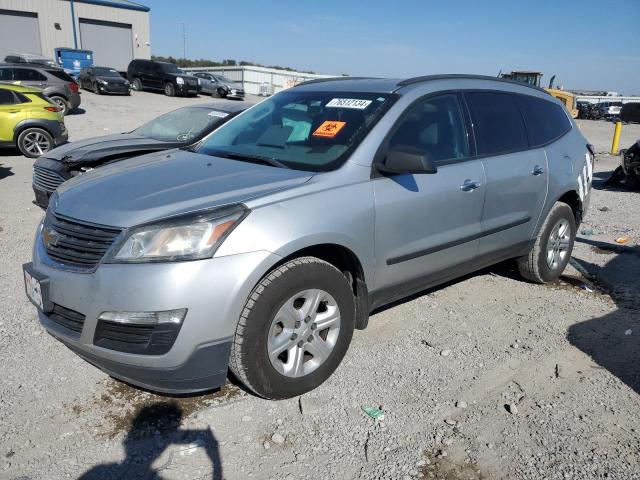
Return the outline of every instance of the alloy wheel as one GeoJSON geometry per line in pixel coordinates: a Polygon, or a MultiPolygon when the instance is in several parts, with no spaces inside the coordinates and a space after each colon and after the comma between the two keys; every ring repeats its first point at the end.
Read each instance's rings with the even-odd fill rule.
{"type": "Polygon", "coordinates": [[[318,289],[310,289],[302,291],[291,297],[282,305],[272,320],[267,342],[267,351],[272,366],[282,375],[293,378],[300,377],[310,374],[326,361],[331,355],[339,337],[341,317],[339,308],[335,300],[328,292],[318,289]]]}
{"type": "Polygon", "coordinates": [[[50,150],[51,146],[50,142],[46,136],[42,133],[38,131],[34,131],[26,134],[24,138],[23,143],[25,150],[34,155],[41,155],[46,152],[50,150]]]}
{"type": "Polygon", "coordinates": [[[555,270],[562,264],[563,264],[568,254],[569,248],[571,241],[571,228],[568,221],[565,219],[559,219],[551,230],[547,245],[547,263],[550,269],[555,270]]]}

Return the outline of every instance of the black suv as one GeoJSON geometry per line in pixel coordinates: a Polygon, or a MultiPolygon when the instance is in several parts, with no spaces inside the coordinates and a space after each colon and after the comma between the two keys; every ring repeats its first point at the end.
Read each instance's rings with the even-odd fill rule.
{"type": "Polygon", "coordinates": [[[175,64],[150,60],[140,59],[135,59],[130,62],[127,71],[127,77],[136,91],[147,90],[162,90],[167,96],[184,95],[197,95],[200,91],[200,85],[197,78],[184,72],[180,69],[175,64]]]}

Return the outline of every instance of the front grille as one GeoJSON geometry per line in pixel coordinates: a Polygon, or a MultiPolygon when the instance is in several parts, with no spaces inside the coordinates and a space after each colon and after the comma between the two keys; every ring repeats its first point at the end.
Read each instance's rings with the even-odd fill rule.
{"type": "Polygon", "coordinates": [[[85,315],[67,308],[54,304],[53,311],[47,316],[50,320],[66,328],[77,333],[81,333],[85,319],[85,315]]]}
{"type": "Polygon", "coordinates": [[[129,353],[152,355],[159,355],[168,352],[174,344],[179,332],[181,324],[158,324],[154,325],[128,324],[99,320],[95,331],[94,340],[94,344],[103,348],[129,353]]]}
{"type": "Polygon", "coordinates": [[[61,263],[89,269],[97,265],[120,233],[120,229],[101,225],[91,224],[48,212],[45,221],[42,233],[44,246],[49,257],[61,263]]]}
{"type": "Polygon", "coordinates": [[[197,86],[198,84],[198,80],[196,79],[187,79],[187,85],[190,86],[197,86]]]}
{"type": "Polygon", "coordinates": [[[61,175],[54,171],[38,166],[34,166],[33,181],[34,185],[50,193],[54,192],[59,185],[62,184],[65,180],[61,175]]]}

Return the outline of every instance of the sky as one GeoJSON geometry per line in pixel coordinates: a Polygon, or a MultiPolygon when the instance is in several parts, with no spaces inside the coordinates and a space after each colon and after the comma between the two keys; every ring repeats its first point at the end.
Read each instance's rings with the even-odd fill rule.
{"type": "Polygon", "coordinates": [[[419,0],[277,0],[273,1],[243,0],[136,0],[151,8],[151,48],[154,55],[183,57],[182,21],[186,29],[186,56],[192,58],[245,60],[267,65],[279,65],[327,74],[402,78],[427,74],[462,73],[497,75],[499,71],[532,70],[543,72],[543,86],[547,86],[551,76],[556,75],[556,84],[568,89],[601,90],[640,95],[640,0],[447,0],[443,1],[419,0]]]}

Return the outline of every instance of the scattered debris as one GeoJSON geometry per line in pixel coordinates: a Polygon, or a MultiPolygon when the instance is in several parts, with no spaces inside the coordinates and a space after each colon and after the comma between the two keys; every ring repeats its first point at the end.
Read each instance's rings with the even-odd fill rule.
{"type": "Polygon", "coordinates": [[[451,353],[451,351],[447,349],[440,351],[440,355],[446,357],[450,355],[451,353]]]}
{"type": "Polygon", "coordinates": [[[594,230],[591,228],[585,228],[581,230],[580,233],[585,236],[591,236],[595,234],[594,230]]]}
{"type": "Polygon", "coordinates": [[[368,416],[373,419],[377,421],[385,420],[384,419],[384,411],[378,408],[370,406],[361,406],[362,411],[368,416]]]}
{"type": "Polygon", "coordinates": [[[272,442],[278,445],[282,445],[285,441],[285,437],[279,433],[275,432],[271,437],[272,442]]]}
{"type": "Polygon", "coordinates": [[[610,210],[607,206],[604,206],[597,209],[602,212],[606,212],[610,210]]]}
{"type": "Polygon", "coordinates": [[[629,236],[625,235],[626,236],[619,237],[615,239],[615,242],[619,244],[627,244],[630,240],[631,239],[629,236]]]}
{"type": "Polygon", "coordinates": [[[588,285],[583,283],[580,287],[582,289],[590,293],[592,293],[595,291],[588,285]]]}
{"type": "Polygon", "coordinates": [[[466,409],[468,405],[466,401],[462,400],[458,400],[460,401],[457,401],[455,406],[458,408],[465,409],[466,409]]]}
{"type": "Polygon", "coordinates": [[[560,364],[556,364],[555,369],[555,377],[558,378],[563,378],[563,370],[560,364]]]}
{"type": "Polygon", "coordinates": [[[506,410],[510,413],[514,415],[517,415],[518,413],[518,409],[516,404],[514,403],[509,404],[505,405],[506,410]]]}

